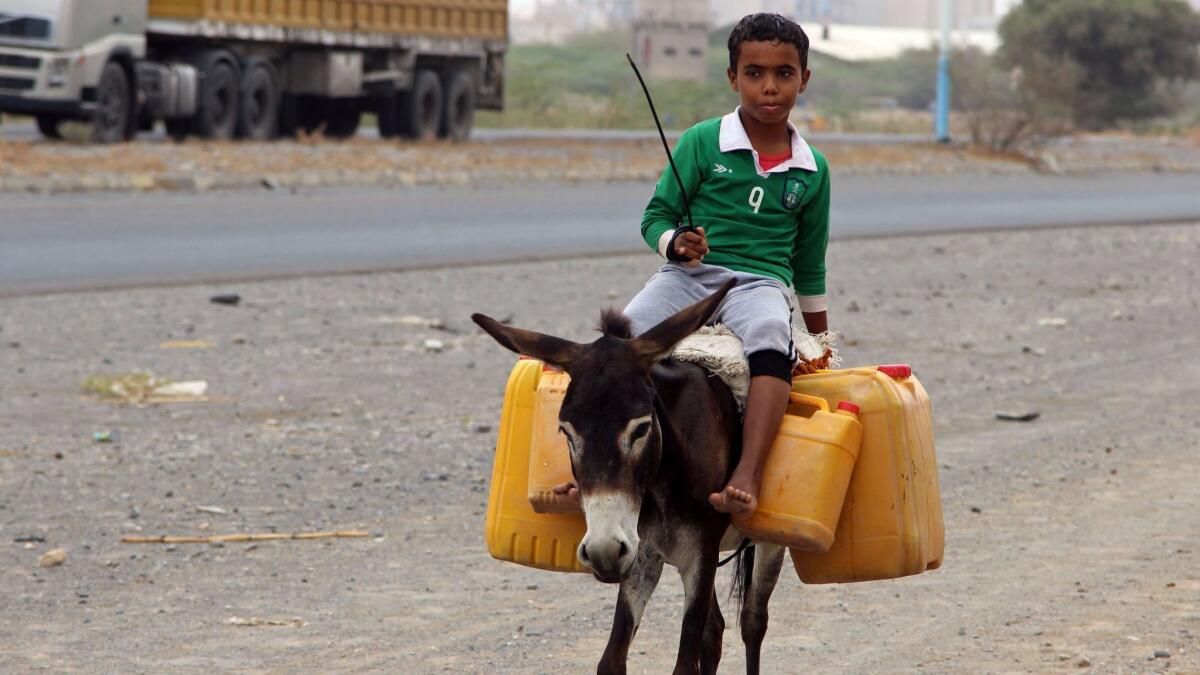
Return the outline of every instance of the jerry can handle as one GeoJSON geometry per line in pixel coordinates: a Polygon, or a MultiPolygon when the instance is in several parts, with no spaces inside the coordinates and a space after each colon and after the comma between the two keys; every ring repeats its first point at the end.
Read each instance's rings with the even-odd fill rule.
{"type": "Polygon", "coordinates": [[[830,410],[828,402],[823,398],[811,395],[791,391],[789,395],[791,403],[815,408],[820,411],[829,412],[830,410]]]}

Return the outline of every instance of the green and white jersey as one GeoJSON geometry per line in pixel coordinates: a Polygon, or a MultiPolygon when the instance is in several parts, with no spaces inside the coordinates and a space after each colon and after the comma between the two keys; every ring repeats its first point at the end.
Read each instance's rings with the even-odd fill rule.
{"type": "MultiPolygon", "coordinates": [[[[704,227],[710,250],[702,262],[734,270],[772,277],[792,287],[800,298],[802,311],[825,311],[825,256],[828,242],[830,199],[830,179],[827,158],[807,144],[789,121],[792,145],[791,159],[765,172],[760,167],[758,154],[753,148],[736,111],[728,115],[696,124],[680,137],[673,156],[689,200],[695,225],[704,227]]],[[[679,186],[668,163],[657,184],[654,194],[644,212],[640,230],[648,245],[663,254],[671,232],[686,219],[679,186]]]]}

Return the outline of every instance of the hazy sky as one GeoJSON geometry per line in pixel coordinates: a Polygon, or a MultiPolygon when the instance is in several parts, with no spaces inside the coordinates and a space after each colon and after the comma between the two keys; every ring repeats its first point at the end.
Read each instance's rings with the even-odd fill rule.
{"type": "Polygon", "coordinates": [[[510,0],[510,13],[519,16],[527,16],[531,15],[536,4],[537,0],[510,0]]]}

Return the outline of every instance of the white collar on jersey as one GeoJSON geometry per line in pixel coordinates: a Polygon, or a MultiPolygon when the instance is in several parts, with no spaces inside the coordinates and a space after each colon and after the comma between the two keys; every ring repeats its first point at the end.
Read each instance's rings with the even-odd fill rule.
{"type": "Polygon", "coordinates": [[[740,107],[722,118],[719,139],[720,152],[724,153],[739,150],[747,150],[753,153],[755,165],[761,175],[786,171],[796,167],[813,173],[819,170],[812,150],[808,144],[801,136],[798,129],[789,119],[787,123],[791,140],[791,158],[765,172],[761,171],[758,153],[754,149],[739,116],[740,107]]]}

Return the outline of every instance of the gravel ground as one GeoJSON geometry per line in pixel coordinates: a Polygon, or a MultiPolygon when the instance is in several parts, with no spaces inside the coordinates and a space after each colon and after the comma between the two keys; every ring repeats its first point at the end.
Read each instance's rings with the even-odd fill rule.
{"type": "MultiPolygon", "coordinates": [[[[658,140],[598,139],[516,139],[458,144],[442,143],[417,144],[365,139],[331,142],[317,138],[269,143],[229,142],[137,143],[106,146],[0,139],[0,192],[51,193],[101,191],[203,191],[213,189],[273,189],[322,186],[411,185],[483,185],[565,180],[571,182],[656,181],[665,161],[658,140]]],[[[1018,155],[1000,156],[959,146],[942,146],[924,143],[819,143],[839,174],[989,175],[1036,172],[1081,173],[1100,171],[1200,172],[1200,137],[1138,137],[1112,135],[1066,138],[1049,145],[1032,160],[1018,155]]]]}
{"type": "MultiPolygon", "coordinates": [[[[501,394],[512,357],[468,323],[473,310],[576,339],[589,339],[600,307],[630,298],[656,264],[650,254],[546,263],[278,281],[224,287],[192,286],[0,299],[0,607],[0,672],[581,672],[595,667],[607,635],[616,590],[581,576],[542,572],[489,559],[481,534],[501,394]],[[88,398],[80,385],[87,376],[145,370],[177,380],[206,379],[210,401],[131,407],[88,398]],[[177,546],[120,544],[121,535],[206,534],[353,528],[372,532],[374,538],[177,546]],[[211,304],[210,294],[236,290],[245,300],[237,307],[211,304]],[[57,547],[67,551],[64,565],[40,568],[38,557],[57,547]],[[161,348],[171,340],[208,340],[210,348],[161,348]],[[442,328],[413,325],[407,315],[441,320],[442,328]],[[232,625],[256,617],[283,625],[232,625]],[[108,430],[114,442],[92,440],[108,430]]],[[[1199,384],[1200,227],[1182,225],[1074,229],[836,241],[830,253],[832,316],[848,365],[908,361],[933,395],[947,531],[945,567],[910,579],[842,586],[804,586],[786,571],[775,596],[764,653],[766,672],[1198,672],[1200,663],[1199,384]],[[997,411],[1041,412],[1032,424],[997,421],[997,411]]],[[[665,672],[673,662],[683,599],[679,578],[668,571],[633,648],[631,672],[665,672]]],[[[742,668],[743,651],[731,620],[724,660],[730,673],[742,668]]]]}

